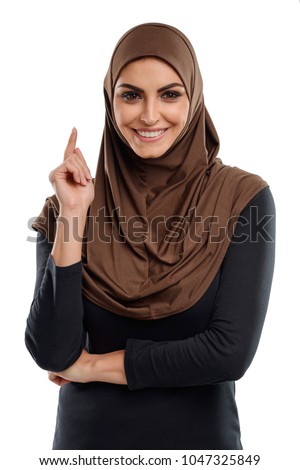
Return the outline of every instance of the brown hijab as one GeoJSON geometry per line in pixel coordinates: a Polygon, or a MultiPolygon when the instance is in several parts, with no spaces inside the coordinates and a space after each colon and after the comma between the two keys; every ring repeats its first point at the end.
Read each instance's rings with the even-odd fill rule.
{"type": "MultiPolygon", "coordinates": [[[[224,164],[216,157],[219,149],[219,138],[204,103],[202,80],[194,50],[188,39],[178,30],[171,26],[155,23],[141,24],[127,32],[116,45],[104,83],[106,113],[105,126],[95,178],[95,198],[90,207],[86,227],[86,238],[82,251],[83,273],[83,293],[92,302],[116,314],[142,320],[160,319],[186,310],[198,301],[209,287],[220,267],[228,248],[234,227],[234,222],[247,204],[267,183],[258,176],[224,164]],[[157,158],[142,158],[135,154],[117,127],[114,117],[112,105],[114,86],[122,68],[131,61],[145,56],[158,57],[174,68],[184,83],[190,103],[188,120],[182,132],[166,153],[157,158]]],[[[42,212],[33,225],[35,229],[43,232],[51,242],[55,238],[55,220],[59,213],[59,204],[55,195],[47,199],[42,212]]]]}

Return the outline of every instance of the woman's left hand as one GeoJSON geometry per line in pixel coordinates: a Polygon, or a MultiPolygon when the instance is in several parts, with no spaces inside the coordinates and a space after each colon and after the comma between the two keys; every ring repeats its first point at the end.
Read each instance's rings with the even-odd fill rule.
{"type": "Polygon", "coordinates": [[[83,350],[78,360],[65,370],[60,372],[48,372],[48,376],[49,380],[58,385],[61,386],[71,382],[86,383],[95,381],[99,381],[120,384],[127,384],[124,367],[124,356],[125,350],[114,351],[110,353],[100,354],[90,354],[85,350],[83,350]]]}

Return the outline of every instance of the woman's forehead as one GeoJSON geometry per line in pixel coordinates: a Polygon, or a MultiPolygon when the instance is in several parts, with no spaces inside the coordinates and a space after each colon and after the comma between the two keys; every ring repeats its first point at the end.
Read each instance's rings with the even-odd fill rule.
{"type": "Polygon", "coordinates": [[[130,80],[134,79],[136,82],[140,81],[144,81],[155,82],[167,80],[168,83],[177,82],[184,85],[179,74],[178,74],[176,70],[165,61],[159,58],[153,57],[144,57],[130,62],[122,68],[119,75],[117,79],[117,83],[124,80],[130,79],[130,80]]]}

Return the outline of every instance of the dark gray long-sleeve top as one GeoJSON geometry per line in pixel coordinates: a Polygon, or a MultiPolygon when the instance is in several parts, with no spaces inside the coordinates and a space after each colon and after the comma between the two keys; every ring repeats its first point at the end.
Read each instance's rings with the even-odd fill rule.
{"type": "Polygon", "coordinates": [[[28,317],[25,337],[26,345],[37,364],[45,370],[60,371],[74,363],[85,346],[91,353],[100,354],[125,348],[124,362],[127,385],[94,382],[87,384],[72,383],[61,387],[53,449],[242,449],[238,414],[235,398],[235,381],[242,377],[253,359],[259,342],[268,304],[274,268],[275,234],[275,209],[271,190],[267,187],[258,193],[242,211],[229,247],[221,267],[207,291],[196,304],[183,312],[156,321],[143,321],[120,316],[95,305],[82,295],[82,262],[65,267],[56,266],[50,253],[53,246],[40,233],[37,245],[37,275],[34,296],[28,317]]]}

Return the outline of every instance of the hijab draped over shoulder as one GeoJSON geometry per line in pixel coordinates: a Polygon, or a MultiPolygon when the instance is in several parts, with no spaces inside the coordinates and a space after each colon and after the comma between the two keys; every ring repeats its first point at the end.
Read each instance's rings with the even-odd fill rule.
{"type": "MultiPolygon", "coordinates": [[[[84,296],[97,305],[115,314],[142,320],[155,320],[179,313],[189,308],[203,296],[217,274],[229,246],[235,223],[242,210],[248,203],[267,183],[258,176],[224,164],[217,156],[219,148],[218,136],[204,103],[202,79],[193,47],[183,33],[173,27],[157,23],[148,23],[132,28],[119,41],[114,51],[104,82],[105,108],[105,125],[95,179],[95,197],[89,209],[82,252],[83,283],[82,288],[84,296]],[[158,158],[143,158],[134,153],[118,129],[114,116],[112,103],[115,84],[123,67],[132,61],[143,57],[155,57],[163,60],[176,70],[186,89],[190,105],[188,119],[181,133],[169,149],[158,158]]],[[[42,231],[49,241],[54,241],[56,220],[59,213],[59,204],[55,195],[46,199],[43,210],[32,226],[36,230],[42,231]]]]}

